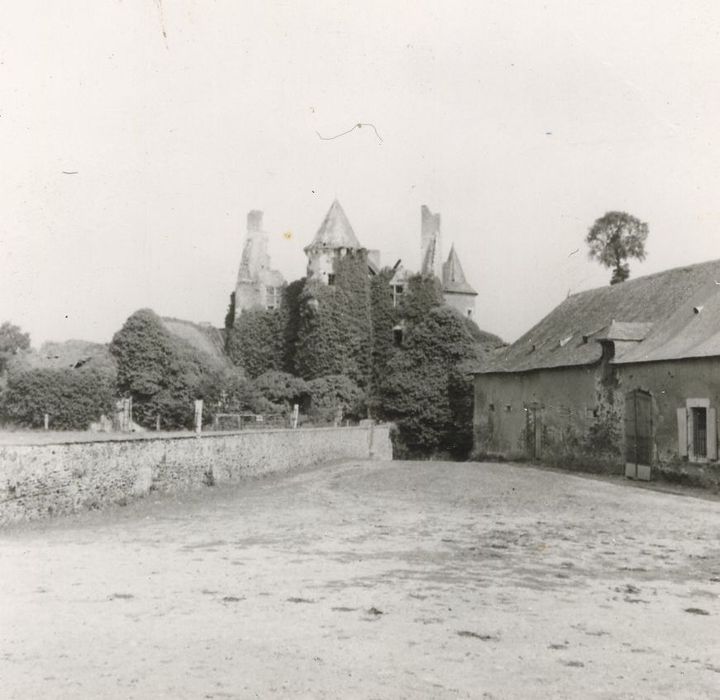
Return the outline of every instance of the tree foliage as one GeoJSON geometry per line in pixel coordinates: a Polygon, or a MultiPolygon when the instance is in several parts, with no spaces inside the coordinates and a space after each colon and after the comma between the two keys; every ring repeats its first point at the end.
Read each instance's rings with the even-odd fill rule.
{"type": "Polygon", "coordinates": [[[649,230],[648,225],[635,217],[624,212],[611,211],[596,220],[586,236],[586,242],[589,247],[589,258],[598,260],[602,265],[613,270],[610,284],[614,284],[624,281],[629,278],[629,266],[627,261],[630,257],[641,261],[645,259],[646,253],[645,245],[649,230]]]}
{"type": "Polygon", "coordinates": [[[233,327],[226,330],[226,350],[232,362],[243,368],[248,376],[253,378],[271,370],[282,371],[285,366],[285,327],[288,316],[280,310],[251,309],[244,310],[235,321],[233,327]]]}
{"type": "Polygon", "coordinates": [[[30,337],[28,333],[24,333],[19,326],[6,321],[0,327],[0,373],[4,371],[7,367],[9,360],[21,350],[28,350],[30,347],[30,337]]]}
{"type": "Polygon", "coordinates": [[[234,290],[230,295],[230,299],[226,313],[224,322],[224,326],[227,332],[233,328],[235,320],[236,308],[236,293],[234,290]]]}
{"type": "Polygon", "coordinates": [[[370,281],[372,331],[373,335],[371,384],[369,392],[371,405],[375,405],[379,399],[378,392],[387,373],[387,364],[394,351],[394,344],[393,329],[399,317],[398,313],[393,304],[393,294],[389,284],[394,272],[389,268],[384,268],[370,281]]]}
{"type": "Polygon", "coordinates": [[[208,407],[203,416],[206,421],[211,420],[213,406],[217,406],[224,386],[228,381],[226,368],[219,366],[215,360],[168,331],[155,313],[147,308],[133,313],[113,338],[110,348],[118,363],[117,385],[121,395],[133,397],[133,420],[146,427],[153,427],[159,415],[163,428],[191,428],[194,420],[194,400],[203,399],[208,407]]]}
{"type": "Polygon", "coordinates": [[[18,425],[40,429],[44,424],[44,414],[49,414],[51,428],[56,429],[85,430],[103,414],[110,414],[114,408],[115,388],[115,372],[94,369],[48,368],[33,368],[10,375],[4,398],[4,415],[6,419],[18,425]]]}
{"type": "Polygon", "coordinates": [[[322,422],[332,422],[339,412],[343,418],[358,419],[363,417],[365,409],[365,394],[361,388],[344,375],[332,375],[314,379],[306,383],[310,398],[310,414],[313,418],[322,422]]]}
{"type": "Polygon", "coordinates": [[[368,385],[372,363],[372,331],[370,299],[370,286],[367,274],[367,259],[364,253],[349,254],[337,261],[335,269],[335,285],[327,285],[311,280],[306,283],[299,300],[299,313],[294,362],[294,371],[307,380],[323,376],[339,374],[345,375],[361,387],[368,385]]]}
{"type": "Polygon", "coordinates": [[[443,306],[432,308],[424,319],[408,326],[401,351],[394,354],[388,365],[388,374],[381,391],[381,416],[397,423],[401,453],[407,455],[428,454],[442,450],[457,456],[466,455],[471,443],[472,384],[467,369],[463,370],[463,363],[477,360],[479,350],[461,316],[452,309],[443,306]]]}
{"type": "Polygon", "coordinates": [[[253,380],[252,386],[260,398],[258,405],[258,412],[265,413],[288,413],[295,404],[306,404],[309,393],[308,385],[304,380],[289,373],[273,370],[261,375],[253,380]]]}
{"type": "Polygon", "coordinates": [[[399,315],[409,324],[417,323],[425,319],[431,310],[444,304],[444,300],[441,283],[434,275],[415,274],[408,278],[405,293],[401,296],[399,306],[399,315]]]}

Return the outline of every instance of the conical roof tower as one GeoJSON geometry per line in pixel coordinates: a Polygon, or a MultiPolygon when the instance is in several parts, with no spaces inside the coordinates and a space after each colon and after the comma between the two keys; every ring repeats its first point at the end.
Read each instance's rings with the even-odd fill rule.
{"type": "Polygon", "coordinates": [[[346,248],[351,249],[358,249],[362,248],[344,211],[338,200],[335,199],[311,243],[306,247],[305,251],[317,248],[332,249],[346,248]]]}

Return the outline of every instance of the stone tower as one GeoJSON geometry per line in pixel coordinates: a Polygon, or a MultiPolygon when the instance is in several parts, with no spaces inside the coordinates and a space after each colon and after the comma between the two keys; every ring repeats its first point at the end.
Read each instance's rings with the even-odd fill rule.
{"type": "Polygon", "coordinates": [[[444,299],[445,303],[454,308],[466,317],[473,317],[475,312],[475,299],[477,293],[466,280],[459,257],[453,244],[446,262],[442,263],[442,251],[441,218],[439,213],[432,213],[426,205],[421,206],[421,244],[422,248],[421,269],[421,275],[433,275],[441,281],[444,299]]]}
{"type": "Polygon", "coordinates": [[[265,309],[274,309],[280,305],[282,297],[282,291],[286,283],[281,273],[270,268],[270,258],[268,252],[268,235],[262,227],[263,211],[251,210],[247,216],[247,232],[238,274],[235,292],[235,314],[237,318],[243,310],[256,308],[265,309]]]}
{"type": "Polygon", "coordinates": [[[335,262],[346,255],[362,255],[367,259],[368,252],[359,242],[347,217],[338,200],[335,199],[311,243],[303,249],[308,257],[307,272],[307,280],[316,280],[329,285],[333,285],[335,281],[335,262]]]}
{"type": "Polygon", "coordinates": [[[441,219],[440,214],[433,214],[426,205],[422,205],[421,210],[421,274],[426,275],[433,275],[440,279],[442,278],[442,245],[440,225],[441,225],[441,219]]]}
{"type": "Polygon", "coordinates": [[[453,244],[448,258],[442,267],[442,284],[445,303],[455,309],[468,318],[473,318],[475,311],[475,300],[477,293],[466,280],[459,258],[453,244]]]}

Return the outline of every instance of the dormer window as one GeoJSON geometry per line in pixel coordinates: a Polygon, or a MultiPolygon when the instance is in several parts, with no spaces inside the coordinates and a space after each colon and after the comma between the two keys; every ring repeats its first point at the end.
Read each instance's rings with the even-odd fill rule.
{"type": "Polygon", "coordinates": [[[327,282],[329,286],[334,286],[335,284],[335,274],[331,273],[330,272],[327,276],[327,282]]]}

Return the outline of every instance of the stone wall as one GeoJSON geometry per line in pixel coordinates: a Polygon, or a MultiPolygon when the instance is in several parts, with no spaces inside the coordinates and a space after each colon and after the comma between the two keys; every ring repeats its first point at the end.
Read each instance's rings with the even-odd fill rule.
{"type": "Polygon", "coordinates": [[[162,436],[151,438],[36,444],[0,445],[0,525],[101,507],[111,503],[122,503],[153,491],[171,491],[208,485],[220,486],[247,478],[339,459],[392,459],[388,425],[339,428],[251,431],[232,433],[209,433],[202,436],[162,436]]]}
{"type": "Polygon", "coordinates": [[[523,373],[476,375],[474,394],[474,423],[475,451],[482,454],[499,454],[509,458],[528,457],[528,422],[527,407],[537,404],[544,432],[544,440],[540,442],[539,449],[547,445],[548,438],[558,439],[569,431],[583,435],[592,424],[597,403],[597,369],[579,367],[575,368],[549,369],[523,373]]]}

